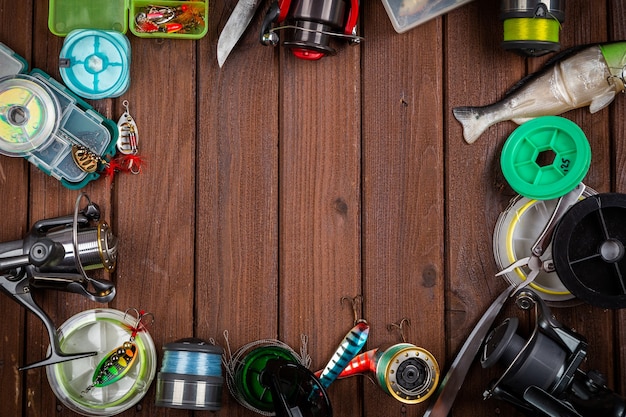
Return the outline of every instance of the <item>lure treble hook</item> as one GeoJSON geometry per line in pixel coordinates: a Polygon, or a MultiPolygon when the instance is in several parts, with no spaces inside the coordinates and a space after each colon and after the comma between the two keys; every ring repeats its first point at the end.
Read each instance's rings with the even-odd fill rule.
{"type": "Polygon", "coordinates": [[[361,318],[361,314],[358,313],[362,310],[363,295],[358,295],[354,297],[343,296],[341,299],[341,303],[342,305],[346,302],[350,303],[353,311],[354,316],[354,320],[353,322],[355,325],[360,322],[365,320],[361,318]]]}
{"type": "Polygon", "coordinates": [[[404,317],[400,321],[396,323],[392,323],[387,326],[388,331],[394,331],[392,330],[397,329],[400,335],[401,339],[403,343],[407,343],[407,340],[405,332],[406,325],[410,327],[411,323],[409,318],[404,317]]]}

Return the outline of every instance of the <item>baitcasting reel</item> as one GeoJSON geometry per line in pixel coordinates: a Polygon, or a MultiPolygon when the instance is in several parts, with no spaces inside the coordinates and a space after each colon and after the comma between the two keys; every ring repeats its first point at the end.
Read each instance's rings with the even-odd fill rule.
{"type": "Polygon", "coordinates": [[[560,50],[559,33],[565,17],[565,0],[502,0],[501,7],[501,19],[503,20],[504,38],[501,46],[506,50],[512,50],[522,55],[535,57],[560,50]]]}
{"type": "Polygon", "coordinates": [[[309,60],[317,60],[327,55],[335,55],[335,50],[329,46],[331,37],[349,38],[352,44],[360,43],[360,38],[356,36],[356,27],[359,9],[359,0],[293,0],[277,0],[270,7],[263,22],[260,39],[262,44],[275,46],[280,42],[276,30],[281,29],[290,29],[284,40],[283,45],[291,50],[294,55],[298,58],[309,60]],[[280,27],[270,28],[274,22],[284,24],[280,27]]]}
{"type": "Polygon", "coordinates": [[[518,318],[508,318],[487,336],[481,359],[482,368],[488,368],[498,363],[505,367],[505,371],[500,378],[490,384],[484,395],[485,399],[495,397],[509,402],[532,415],[556,417],[589,417],[596,416],[613,417],[622,417],[626,415],[626,402],[606,387],[605,376],[593,370],[586,373],[579,368],[587,353],[587,343],[582,336],[566,328],[554,319],[542,298],[529,289],[522,289],[517,294],[516,304],[521,308],[526,310],[535,305],[535,328],[530,338],[526,341],[516,333],[518,325],[518,318]]]}
{"type": "Polygon", "coordinates": [[[49,355],[46,359],[21,368],[23,370],[93,355],[97,352],[66,354],[61,351],[55,325],[33,298],[31,293],[31,289],[51,289],[77,293],[82,295],[93,301],[105,303],[113,299],[116,293],[114,284],[110,281],[91,278],[84,271],[102,268],[111,271],[115,268],[117,253],[117,240],[106,223],[100,220],[100,208],[85,195],[81,193],[76,202],[74,214],[36,222],[26,237],[22,240],[0,243],[0,288],[43,321],[49,336],[51,349],[49,355]],[[87,207],[79,211],[79,205],[83,195],[88,201],[87,207]]]}

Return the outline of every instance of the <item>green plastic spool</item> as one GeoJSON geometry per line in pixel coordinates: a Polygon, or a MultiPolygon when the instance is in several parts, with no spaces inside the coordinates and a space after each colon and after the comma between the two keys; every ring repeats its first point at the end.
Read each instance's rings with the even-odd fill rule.
{"type": "Polygon", "coordinates": [[[577,186],[588,172],[591,160],[591,149],[588,141],[583,131],[573,122],[560,116],[542,116],[527,122],[518,127],[509,137],[504,145],[501,156],[501,164],[503,175],[514,190],[521,195],[530,199],[547,200],[561,197],[577,186]]]}
{"type": "Polygon", "coordinates": [[[261,384],[261,375],[269,361],[273,359],[283,359],[295,363],[299,363],[295,357],[288,350],[278,346],[263,346],[255,349],[248,353],[243,360],[241,365],[236,374],[236,383],[240,393],[242,393],[246,402],[258,409],[265,412],[274,412],[274,406],[271,393],[268,388],[261,384]]]}

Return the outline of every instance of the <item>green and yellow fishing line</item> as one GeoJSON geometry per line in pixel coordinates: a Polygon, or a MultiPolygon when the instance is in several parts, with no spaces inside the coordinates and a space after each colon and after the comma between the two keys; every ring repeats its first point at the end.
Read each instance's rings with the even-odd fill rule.
{"type": "Polygon", "coordinates": [[[555,18],[512,18],[504,20],[503,24],[504,32],[504,42],[519,41],[533,41],[559,43],[559,34],[561,27],[561,23],[555,18]]]}

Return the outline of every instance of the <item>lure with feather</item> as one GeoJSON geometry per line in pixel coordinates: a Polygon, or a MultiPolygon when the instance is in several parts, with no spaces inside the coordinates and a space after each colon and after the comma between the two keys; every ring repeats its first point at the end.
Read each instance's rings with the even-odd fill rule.
{"type": "Polygon", "coordinates": [[[458,107],[453,109],[454,116],[463,125],[463,135],[466,142],[473,143],[491,126],[500,122],[510,120],[518,124],[540,116],[557,115],[573,109],[588,106],[591,113],[595,113],[607,106],[613,101],[617,93],[625,91],[626,41],[612,43],[581,46],[570,48],[549,61],[542,70],[523,79],[501,101],[482,107],[458,107]]]}

